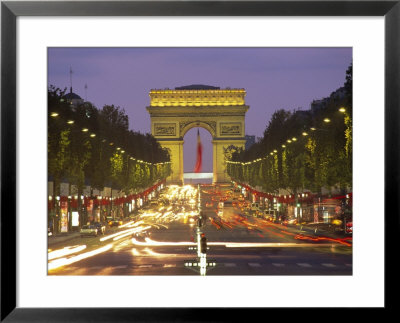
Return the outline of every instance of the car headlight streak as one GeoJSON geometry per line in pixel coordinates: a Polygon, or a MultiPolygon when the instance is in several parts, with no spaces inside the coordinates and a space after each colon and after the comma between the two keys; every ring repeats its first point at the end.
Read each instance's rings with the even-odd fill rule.
{"type": "Polygon", "coordinates": [[[116,241],[130,235],[134,233],[137,233],[151,228],[151,226],[146,226],[148,227],[144,227],[128,230],[124,233],[117,236],[113,238],[113,241],[116,241]]]}
{"type": "Polygon", "coordinates": [[[48,264],[48,270],[56,269],[57,268],[74,263],[79,261],[96,255],[104,252],[107,251],[112,248],[113,244],[109,244],[105,246],[79,255],[69,258],[61,258],[54,260],[49,263],[48,264]]]}
{"type": "MultiPolygon", "coordinates": [[[[126,236],[130,234],[139,232],[145,230],[149,228],[149,226],[145,226],[147,227],[142,227],[129,229],[122,231],[118,232],[114,234],[109,235],[100,239],[100,241],[105,241],[110,239],[113,238],[120,236],[126,236]]],[[[113,239],[114,241],[119,239],[113,239]]]]}
{"type": "Polygon", "coordinates": [[[77,246],[69,246],[65,247],[62,249],[52,251],[48,253],[48,260],[50,260],[58,258],[72,254],[84,250],[86,247],[86,245],[79,245],[77,246]]]}

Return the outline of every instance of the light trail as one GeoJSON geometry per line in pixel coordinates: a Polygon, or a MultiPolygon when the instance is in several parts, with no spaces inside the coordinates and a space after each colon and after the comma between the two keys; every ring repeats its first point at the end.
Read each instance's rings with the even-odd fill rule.
{"type": "Polygon", "coordinates": [[[138,228],[137,228],[129,230],[129,232],[124,232],[126,233],[117,236],[113,238],[113,241],[116,241],[130,235],[134,233],[137,233],[148,229],[152,227],[150,226],[146,226],[148,227],[138,228]]]}
{"type": "Polygon", "coordinates": [[[81,254],[70,258],[60,258],[55,260],[48,263],[48,270],[52,270],[60,267],[74,263],[79,261],[99,254],[109,250],[112,248],[113,244],[109,244],[105,246],[98,249],[81,254]]]}
{"type": "Polygon", "coordinates": [[[139,216],[142,218],[147,217],[158,217],[162,214],[159,212],[145,212],[147,213],[143,213],[139,216]]]}
{"type": "MultiPolygon", "coordinates": [[[[100,239],[100,241],[105,241],[110,239],[124,234],[127,233],[126,235],[129,235],[130,233],[134,233],[141,229],[140,226],[139,228],[135,228],[129,229],[112,234],[107,236],[100,239]]],[[[113,240],[117,240],[119,239],[115,239],[113,240]]],[[[147,226],[146,228],[148,228],[147,226]]]]}
{"type": "Polygon", "coordinates": [[[133,256],[139,256],[142,254],[135,248],[134,247],[131,251],[133,256]]]}
{"type": "Polygon", "coordinates": [[[319,241],[331,241],[342,244],[346,246],[352,246],[352,243],[347,242],[345,239],[336,239],[322,236],[316,237],[312,237],[300,235],[297,235],[293,238],[299,240],[319,241]]]}
{"type": "Polygon", "coordinates": [[[152,240],[148,238],[145,238],[146,242],[142,242],[138,241],[134,238],[132,238],[132,243],[136,245],[147,246],[195,246],[198,244],[194,242],[161,242],[152,240]]]}
{"type": "Polygon", "coordinates": [[[163,224],[158,224],[158,226],[161,226],[165,228],[166,229],[168,229],[168,226],[163,224]]]}
{"type": "Polygon", "coordinates": [[[135,229],[128,229],[130,230],[126,230],[119,232],[118,232],[114,234],[109,235],[100,239],[100,241],[105,241],[115,237],[124,233],[128,231],[130,232],[135,229]]]}
{"type": "Polygon", "coordinates": [[[119,228],[130,227],[135,227],[141,224],[142,221],[134,222],[135,221],[131,221],[123,225],[120,225],[119,228]]]}
{"type": "Polygon", "coordinates": [[[327,247],[332,247],[332,245],[325,244],[321,244],[303,243],[247,243],[233,242],[229,242],[224,245],[228,248],[244,248],[265,247],[322,247],[320,246],[327,247]]]}
{"type": "Polygon", "coordinates": [[[80,245],[76,246],[69,246],[65,247],[62,249],[55,250],[48,253],[48,260],[50,260],[72,254],[84,250],[86,247],[86,245],[80,245]]]}
{"type": "MultiPolygon", "coordinates": [[[[322,244],[308,243],[261,243],[253,242],[255,243],[249,242],[208,242],[207,245],[212,246],[224,246],[228,248],[254,248],[261,247],[259,248],[272,247],[333,247],[336,245],[323,243],[322,244]]],[[[195,246],[198,244],[195,242],[165,242],[155,241],[148,238],[144,238],[146,242],[142,242],[138,241],[134,238],[132,238],[132,243],[136,245],[145,246],[195,246]]]]}
{"type": "Polygon", "coordinates": [[[175,255],[173,254],[166,254],[158,253],[149,248],[146,248],[142,250],[147,253],[147,255],[151,256],[162,257],[170,257],[175,255]]]}

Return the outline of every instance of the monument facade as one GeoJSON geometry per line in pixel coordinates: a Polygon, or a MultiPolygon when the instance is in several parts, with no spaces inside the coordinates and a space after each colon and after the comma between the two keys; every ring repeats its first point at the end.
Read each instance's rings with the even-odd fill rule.
{"type": "Polygon", "coordinates": [[[169,89],[155,89],[150,91],[150,105],[146,108],[150,115],[152,135],[156,138],[163,148],[167,148],[170,153],[171,159],[172,174],[166,181],[170,183],[183,183],[183,147],[185,133],[196,126],[206,129],[212,136],[213,152],[213,183],[222,183],[231,181],[226,172],[226,150],[232,147],[244,148],[245,142],[245,114],[249,108],[245,103],[246,90],[242,89],[222,89],[218,87],[202,85],[191,85],[169,89]]]}

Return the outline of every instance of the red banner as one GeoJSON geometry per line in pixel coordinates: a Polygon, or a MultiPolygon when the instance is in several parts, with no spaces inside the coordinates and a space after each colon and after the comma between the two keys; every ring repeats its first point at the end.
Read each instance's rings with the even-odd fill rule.
{"type": "MultiPolygon", "coordinates": [[[[333,200],[344,199],[348,199],[350,206],[352,203],[352,192],[345,195],[327,196],[318,196],[318,194],[312,194],[310,191],[305,193],[299,193],[297,201],[303,203],[305,202],[312,203],[314,199],[319,197],[324,200],[321,202],[332,202],[332,204],[337,205],[337,203],[333,203],[332,199],[333,200]]],[[[262,197],[267,198],[271,200],[275,198],[279,203],[293,203],[296,201],[295,194],[285,195],[287,196],[276,195],[268,193],[258,191],[249,186],[245,184],[239,183],[234,183],[244,188],[252,194],[258,197],[262,197]]]]}
{"type": "Polygon", "coordinates": [[[197,173],[201,172],[202,166],[202,146],[200,138],[199,130],[198,129],[197,136],[197,159],[196,164],[194,170],[195,173],[197,173]]]}

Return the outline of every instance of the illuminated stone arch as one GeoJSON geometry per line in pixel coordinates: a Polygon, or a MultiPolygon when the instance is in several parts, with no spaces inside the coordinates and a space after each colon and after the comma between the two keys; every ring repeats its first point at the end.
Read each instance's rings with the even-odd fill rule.
{"type": "Polygon", "coordinates": [[[150,90],[150,106],[146,107],[150,115],[152,135],[158,140],[162,147],[169,149],[171,157],[172,175],[166,180],[170,183],[183,183],[183,138],[188,131],[197,126],[205,129],[212,135],[213,153],[213,183],[222,183],[231,181],[226,171],[225,150],[231,145],[244,149],[245,141],[245,114],[249,108],[245,103],[246,90],[242,89],[221,89],[217,87],[198,85],[192,85],[173,89],[155,90],[150,90]]]}
{"type": "Polygon", "coordinates": [[[183,138],[188,131],[193,128],[197,128],[199,127],[205,129],[210,133],[213,138],[216,137],[216,121],[211,121],[205,122],[197,120],[195,121],[184,121],[179,123],[180,133],[180,137],[182,137],[183,138]]]}

